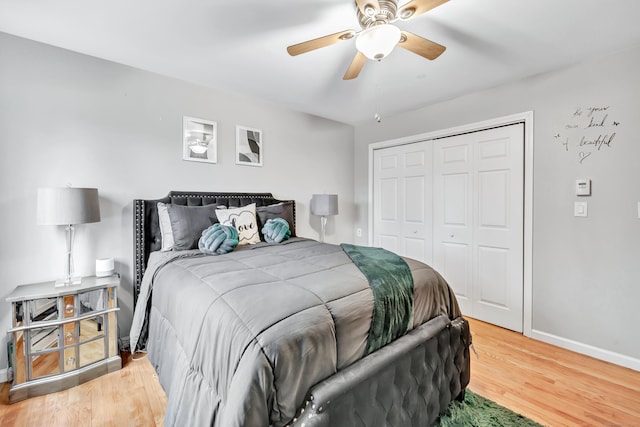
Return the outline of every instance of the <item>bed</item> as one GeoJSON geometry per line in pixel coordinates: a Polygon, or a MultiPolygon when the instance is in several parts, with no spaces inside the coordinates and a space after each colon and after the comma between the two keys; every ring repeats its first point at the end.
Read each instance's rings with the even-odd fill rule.
{"type": "Polygon", "coordinates": [[[369,330],[381,308],[364,271],[355,264],[356,258],[346,250],[361,248],[326,244],[295,236],[295,202],[275,199],[270,193],[214,193],[173,191],[160,200],[134,200],[135,277],[134,290],[135,313],[131,333],[132,350],[146,350],[169,400],[164,425],[270,426],[429,426],[454,399],[462,399],[469,380],[469,347],[471,339],[468,323],[462,318],[454,294],[441,276],[427,265],[404,258],[412,279],[410,312],[405,314],[406,330],[373,348],[369,330]],[[161,251],[163,238],[158,215],[158,202],[172,208],[235,208],[255,204],[256,210],[287,204],[292,237],[280,243],[245,245],[224,255],[203,255],[199,250],[161,251]]]}

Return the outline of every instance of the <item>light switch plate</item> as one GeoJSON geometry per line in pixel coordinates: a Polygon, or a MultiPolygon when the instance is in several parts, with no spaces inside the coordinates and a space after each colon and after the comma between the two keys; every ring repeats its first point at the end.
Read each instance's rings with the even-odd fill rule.
{"type": "Polygon", "coordinates": [[[579,196],[590,196],[591,194],[591,180],[589,179],[578,179],[575,184],[576,186],[575,191],[576,189],[576,195],[579,196]]]}
{"type": "Polygon", "coordinates": [[[637,205],[638,209],[638,213],[637,211],[638,217],[640,220],[640,203],[639,201],[637,205]]]}
{"type": "Polygon", "coordinates": [[[577,217],[587,217],[588,215],[588,209],[587,202],[575,202],[574,205],[574,216],[577,217]]]}

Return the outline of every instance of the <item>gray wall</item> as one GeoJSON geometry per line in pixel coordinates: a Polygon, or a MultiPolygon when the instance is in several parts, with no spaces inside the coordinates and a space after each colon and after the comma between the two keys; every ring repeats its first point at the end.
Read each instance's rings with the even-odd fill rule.
{"type": "Polygon", "coordinates": [[[357,209],[356,227],[361,227],[365,234],[355,243],[367,243],[368,165],[368,147],[370,143],[439,130],[527,111],[534,110],[533,293],[532,327],[538,334],[549,334],[570,344],[574,340],[582,350],[591,346],[635,359],[635,367],[640,366],[640,342],[636,328],[640,323],[640,221],[636,207],[640,199],[640,144],[637,139],[640,134],[640,85],[637,72],[640,62],[640,47],[586,63],[465,96],[395,117],[384,117],[381,125],[372,121],[356,126],[355,171],[355,190],[357,209]],[[573,217],[573,203],[578,200],[573,189],[577,178],[592,178],[593,196],[586,198],[589,215],[586,219],[573,217]],[[578,146],[582,135],[613,134],[617,134],[609,147],[578,146]],[[593,114],[598,125],[607,113],[606,127],[583,129],[591,123],[585,108],[608,106],[608,111],[593,114]],[[583,114],[574,118],[577,106],[582,108],[583,114]],[[591,154],[580,163],[580,152],[591,154]],[[568,147],[562,144],[569,137],[568,147]]]}
{"type": "MultiPolygon", "coordinates": [[[[127,337],[132,315],[131,272],[132,266],[132,199],[137,198],[158,198],[173,190],[272,192],[276,197],[297,200],[298,235],[318,238],[319,220],[309,215],[308,204],[313,192],[329,192],[339,194],[340,215],[328,221],[327,242],[352,242],[352,225],[355,217],[353,199],[353,127],[281,108],[255,99],[205,88],[102,60],[0,33],[0,225],[3,242],[0,246],[0,331],[10,328],[9,306],[4,299],[17,285],[62,277],[64,268],[64,227],[36,226],[36,193],[39,186],[55,186],[98,187],[101,200],[102,222],[77,226],[74,256],[77,271],[86,275],[94,272],[96,258],[114,257],[123,278],[120,294],[120,335],[127,337]],[[218,122],[218,164],[208,164],[182,161],[182,115],[212,120],[218,122]],[[235,166],[235,124],[262,129],[264,138],[264,167],[235,166]]],[[[0,332],[0,371],[6,367],[6,335],[0,332]]]]}

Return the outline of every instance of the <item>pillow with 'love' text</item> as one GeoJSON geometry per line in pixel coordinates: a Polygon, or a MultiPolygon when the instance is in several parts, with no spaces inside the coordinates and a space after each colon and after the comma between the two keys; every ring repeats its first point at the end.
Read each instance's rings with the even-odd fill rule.
{"type": "Polygon", "coordinates": [[[239,208],[217,209],[216,214],[218,220],[221,224],[231,226],[237,230],[239,237],[239,245],[255,244],[260,242],[259,230],[256,218],[256,204],[254,203],[239,208]]]}

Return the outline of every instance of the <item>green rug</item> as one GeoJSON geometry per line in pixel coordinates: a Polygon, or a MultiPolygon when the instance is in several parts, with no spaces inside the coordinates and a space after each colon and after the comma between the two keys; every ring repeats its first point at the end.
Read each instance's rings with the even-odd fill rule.
{"type": "Polygon", "coordinates": [[[510,410],[467,390],[463,402],[453,402],[450,406],[446,413],[441,416],[431,427],[542,427],[541,425],[510,410]]]}

